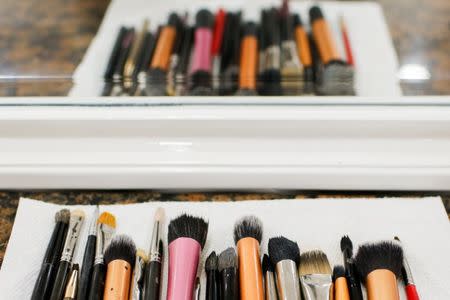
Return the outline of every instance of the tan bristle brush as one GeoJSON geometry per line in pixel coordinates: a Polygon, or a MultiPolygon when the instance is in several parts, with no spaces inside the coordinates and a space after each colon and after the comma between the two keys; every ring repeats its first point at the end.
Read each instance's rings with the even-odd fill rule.
{"type": "Polygon", "coordinates": [[[116,220],[114,215],[108,212],[103,212],[99,217],[97,221],[97,228],[96,251],[91,279],[89,287],[88,299],[93,300],[102,299],[103,297],[105,275],[104,252],[108,246],[112,238],[115,233],[116,224],[116,220]]]}
{"type": "Polygon", "coordinates": [[[299,273],[300,277],[300,282],[303,290],[304,300],[332,300],[332,270],[326,254],[320,250],[313,250],[301,254],[300,259],[299,273]]]}
{"type": "Polygon", "coordinates": [[[359,247],[358,251],[355,257],[356,265],[366,286],[367,292],[368,300],[398,300],[400,299],[397,281],[401,274],[403,259],[403,251],[401,247],[398,243],[391,241],[382,241],[382,242],[366,244],[359,247]]]}
{"type": "Polygon", "coordinates": [[[143,294],[144,276],[146,264],[148,261],[148,257],[143,249],[138,249],[136,253],[136,259],[132,276],[129,300],[139,300],[143,299],[143,294]]]}
{"type": "Polygon", "coordinates": [[[262,237],[262,225],[259,219],[253,216],[247,216],[238,221],[235,226],[234,233],[234,239],[237,247],[238,253],[239,268],[240,280],[241,300],[264,300],[264,294],[263,277],[260,256],[260,244],[262,237]]]}

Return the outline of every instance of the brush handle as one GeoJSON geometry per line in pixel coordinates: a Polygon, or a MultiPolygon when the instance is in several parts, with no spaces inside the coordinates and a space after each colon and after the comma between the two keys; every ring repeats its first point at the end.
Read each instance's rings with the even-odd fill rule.
{"type": "Polygon", "coordinates": [[[407,298],[409,300],[420,300],[416,287],[414,284],[409,284],[405,287],[407,298]]]}
{"type": "Polygon", "coordinates": [[[221,298],[223,300],[239,300],[239,279],[238,275],[237,270],[236,268],[227,268],[223,270],[222,271],[220,275],[220,282],[221,282],[220,286],[221,294],[220,292],[221,298]]]}
{"type": "Polygon", "coordinates": [[[144,285],[143,300],[160,300],[161,282],[161,263],[157,261],[150,261],[145,268],[145,278],[144,285]]]}
{"type": "Polygon", "coordinates": [[[83,259],[82,266],[79,283],[77,294],[77,300],[83,300],[87,298],[92,271],[94,263],[95,254],[96,246],[96,235],[89,235],[87,241],[84,255],[83,259]]]}
{"type": "Polygon", "coordinates": [[[240,282],[240,295],[241,300],[264,300],[264,290],[262,270],[261,265],[259,248],[260,246],[257,240],[251,237],[246,237],[241,239],[237,242],[237,246],[239,262],[240,282]]]}
{"type": "Polygon", "coordinates": [[[56,276],[56,277],[53,288],[50,298],[50,300],[59,300],[63,299],[65,290],[66,289],[66,285],[69,278],[71,266],[71,262],[69,262],[64,260],[60,262],[56,276]]]}
{"type": "Polygon", "coordinates": [[[55,268],[53,264],[49,263],[44,263],[42,266],[35,284],[33,292],[31,298],[31,300],[43,300],[48,299],[49,294],[51,291],[53,280],[52,280],[55,274],[55,268]]]}
{"type": "Polygon", "coordinates": [[[348,262],[346,269],[346,277],[351,300],[363,300],[363,296],[362,292],[361,285],[359,278],[357,275],[356,268],[353,262],[348,262]]]}
{"type": "Polygon", "coordinates": [[[206,274],[207,278],[206,287],[206,300],[219,300],[219,288],[217,282],[217,271],[213,270],[211,271],[207,271],[206,274]]]}
{"type": "Polygon", "coordinates": [[[104,288],[105,282],[105,265],[101,263],[97,264],[95,264],[93,268],[91,281],[88,300],[99,300],[103,299],[104,288]]]}

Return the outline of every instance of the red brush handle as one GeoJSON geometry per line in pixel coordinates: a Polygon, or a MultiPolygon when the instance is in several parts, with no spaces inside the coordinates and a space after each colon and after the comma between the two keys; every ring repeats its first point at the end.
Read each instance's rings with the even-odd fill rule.
{"type": "Polygon", "coordinates": [[[220,51],[223,37],[225,23],[226,15],[225,11],[221,8],[217,13],[215,19],[215,23],[213,33],[213,39],[211,52],[213,56],[218,55],[220,51]]]}
{"type": "Polygon", "coordinates": [[[405,289],[406,289],[406,293],[407,297],[408,300],[420,300],[419,297],[416,287],[414,284],[410,284],[408,285],[407,285],[405,289]]]}

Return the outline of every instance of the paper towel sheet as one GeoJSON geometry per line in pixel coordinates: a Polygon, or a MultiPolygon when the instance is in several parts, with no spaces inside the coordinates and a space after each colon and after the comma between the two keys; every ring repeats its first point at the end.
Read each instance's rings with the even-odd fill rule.
{"type": "MultiPolygon", "coordinates": [[[[258,21],[260,17],[260,10],[265,7],[280,6],[280,1],[270,0],[176,0],[168,1],[130,0],[113,0],[110,4],[100,27],[87,52],[74,75],[74,86],[69,94],[71,96],[100,96],[103,86],[103,75],[118,31],[121,25],[140,27],[145,18],[149,18],[151,30],[155,31],[158,25],[167,23],[169,12],[176,11],[180,13],[189,12],[191,25],[196,12],[201,8],[208,8],[214,11],[221,7],[231,11],[242,9],[244,13],[244,19],[258,21]]],[[[355,88],[357,96],[401,96],[401,91],[397,77],[398,63],[394,47],[380,6],[376,3],[355,1],[351,2],[321,1],[320,4],[329,23],[334,27],[338,27],[338,16],[343,15],[347,24],[349,36],[352,45],[356,69],[355,78],[355,88]]],[[[308,9],[317,2],[311,1],[290,1],[290,8],[292,12],[299,13],[305,26],[309,26],[308,9]]],[[[206,101],[202,98],[202,103],[206,101]]]]}
{"type": "MultiPolygon", "coordinates": [[[[376,199],[370,200],[356,199],[274,200],[235,202],[153,202],[138,204],[99,206],[101,212],[106,210],[116,215],[117,221],[117,233],[131,234],[138,248],[149,249],[153,215],[157,207],[164,207],[169,220],[184,212],[203,217],[209,220],[209,229],[207,241],[203,254],[203,261],[212,250],[220,252],[233,244],[232,232],[235,221],[244,215],[253,214],[259,217],[263,223],[262,253],[266,252],[268,239],[274,236],[283,235],[298,242],[301,252],[319,248],[326,252],[331,264],[342,264],[339,242],[342,235],[349,234],[355,246],[361,242],[391,239],[397,234],[402,241],[422,299],[444,300],[450,298],[450,225],[440,198],[425,198],[421,199],[376,199]]],[[[62,206],[26,199],[21,199],[12,233],[0,274],[0,299],[15,300],[29,299],[48,241],[54,226],[54,215],[62,206]]],[[[81,262],[85,242],[88,226],[84,226],[82,236],[74,262],[81,262]]],[[[94,206],[71,206],[70,209],[81,208],[85,211],[88,220],[94,210],[94,206]]],[[[167,247],[167,226],[164,226],[164,242],[167,247]]],[[[167,279],[166,271],[163,282],[164,292],[167,279]]],[[[401,298],[406,300],[402,287],[401,298]]],[[[167,254],[164,268],[167,271],[167,254]]],[[[204,291],[205,284],[204,277],[202,286],[204,291]]]]}

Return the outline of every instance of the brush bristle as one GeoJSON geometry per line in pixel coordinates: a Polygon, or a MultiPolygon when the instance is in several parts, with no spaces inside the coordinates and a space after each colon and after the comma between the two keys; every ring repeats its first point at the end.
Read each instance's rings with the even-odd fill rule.
{"type": "Polygon", "coordinates": [[[116,228],[116,219],[114,215],[108,212],[103,212],[99,217],[97,221],[98,224],[104,224],[109,226],[113,228],[116,228]]]}
{"type": "Polygon", "coordinates": [[[206,241],[208,230],[208,223],[201,218],[183,214],[170,222],[168,228],[168,242],[170,243],[176,239],[182,237],[192,238],[198,242],[201,246],[202,249],[206,241]]]}
{"type": "Polygon", "coordinates": [[[207,258],[205,264],[205,270],[208,271],[213,271],[217,270],[218,266],[218,258],[215,251],[214,251],[210,253],[210,254],[207,258]]]}
{"type": "Polygon", "coordinates": [[[364,280],[370,272],[379,269],[386,269],[392,271],[398,278],[401,274],[403,258],[403,251],[399,243],[392,241],[384,241],[376,243],[371,243],[360,246],[356,255],[355,260],[358,271],[364,280]]]}
{"type": "Polygon", "coordinates": [[[111,261],[118,260],[123,260],[129,263],[133,267],[135,263],[136,253],[136,247],[133,241],[129,236],[125,235],[116,235],[111,241],[109,245],[106,249],[104,255],[104,261],[107,266],[111,261]]]}
{"type": "Polygon", "coordinates": [[[228,268],[237,268],[237,257],[236,252],[234,248],[230,247],[220,253],[218,261],[218,267],[219,271],[221,271],[228,268]]]}
{"type": "Polygon", "coordinates": [[[300,262],[299,273],[300,275],[317,274],[327,274],[331,275],[332,273],[331,267],[327,257],[325,253],[320,250],[312,250],[314,251],[309,251],[302,254],[300,258],[301,264],[300,262]]]}
{"type": "Polygon", "coordinates": [[[271,262],[269,256],[266,254],[264,254],[262,262],[262,270],[264,275],[267,272],[274,272],[274,267],[271,262]]]}
{"type": "Polygon", "coordinates": [[[74,270],[79,271],[79,264],[73,264],[72,269],[72,271],[76,271],[74,270]]]}
{"type": "Polygon", "coordinates": [[[269,256],[273,265],[275,265],[279,262],[283,260],[291,260],[295,262],[298,267],[300,260],[300,251],[299,247],[297,243],[286,238],[282,236],[276,237],[269,239],[268,248],[269,256]]]}
{"type": "Polygon", "coordinates": [[[76,209],[76,210],[70,212],[70,215],[76,218],[83,218],[85,217],[85,213],[84,211],[80,209],[76,209]]]}
{"type": "Polygon", "coordinates": [[[55,215],[55,222],[69,223],[70,217],[70,210],[66,209],[60,209],[55,215]]]}
{"type": "Polygon", "coordinates": [[[234,232],[234,240],[236,244],[240,240],[247,237],[251,237],[255,239],[260,243],[262,239],[262,223],[257,217],[253,216],[246,216],[237,221],[235,225],[234,232]]]}
{"type": "Polygon", "coordinates": [[[341,239],[340,243],[340,247],[342,252],[349,250],[351,253],[353,250],[353,245],[351,240],[348,235],[344,235],[341,239]]]}
{"type": "Polygon", "coordinates": [[[143,261],[146,262],[148,261],[148,256],[145,251],[146,250],[141,249],[137,249],[136,254],[136,256],[142,258],[143,261]]]}
{"type": "Polygon", "coordinates": [[[163,208],[161,207],[159,207],[156,211],[154,216],[154,220],[157,221],[163,221],[165,217],[165,212],[163,208]]]}
{"type": "Polygon", "coordinates": [[[333,269],[333,281],[337,279],[337,278],[344,277],[345,277],[345,270],[343,266],[341,265],[336,265],[333,269]]]}

